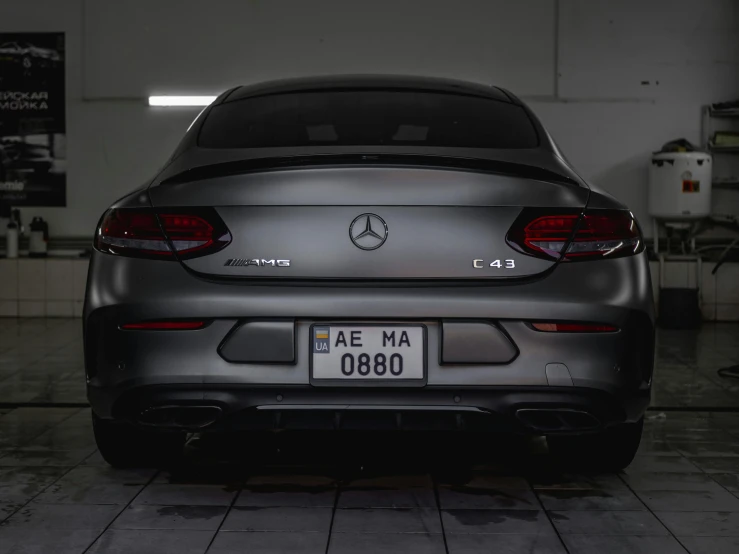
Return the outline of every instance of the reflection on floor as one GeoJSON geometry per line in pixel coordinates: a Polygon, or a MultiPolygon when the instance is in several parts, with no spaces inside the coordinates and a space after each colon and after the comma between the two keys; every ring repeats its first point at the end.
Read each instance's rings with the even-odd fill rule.
{"type": "Polygon", "coordinates": [[[702,411],[650,410],[644,439],[637,460],[622,474],[577,474],[550,459],[544,441],[501,436],[487,442],[460,435],[285,434],[274,436],[195,437],[189,444],[183,464],[167,470],[112,470],[101,461],[92,440],[88,409],[73,405],[83,402],[79,320],[0,320],[0,404],[21,403],[25,406],[0,410],[0,553],[138,553],[322,552],[524,553],[734,553],[739,551],[739,413],[726,411],[739,406],[739,382],[717,377],[716,369],[739,362],[739,325],[710,325],[698,332],[660,332],[654,405],[660,408],[678,407],[702,411]]]}

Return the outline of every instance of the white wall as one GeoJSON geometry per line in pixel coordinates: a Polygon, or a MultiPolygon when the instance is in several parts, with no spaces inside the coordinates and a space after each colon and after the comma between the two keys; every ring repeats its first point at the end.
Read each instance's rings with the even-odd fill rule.
{"type": "MultiPolygon", "coordinates": [[[[198,110],[147,108],[144,97],[158,93],[217,93],[230,86],[289,76],[336,73],[404,73],[446,76],[502,85],[527,98],[581,173],[629,204],[645,224],[647,164],[650,152],[671,138],[684,137],[697,143],[700,139],[700,105],[739,97],[739,2],[731,0],[469,0],[240,0],[40,0],[0,3],[0,31],[67,31],[68,96],[68,208],[26,208],[24,218],[39,214],[49,219],[52,235],[89,236],[103,208],[151,175],[171,151],[198,110]]],[[[739,191],[720,191],[715,201],[723,210],[739,208],[739,191]]]]}

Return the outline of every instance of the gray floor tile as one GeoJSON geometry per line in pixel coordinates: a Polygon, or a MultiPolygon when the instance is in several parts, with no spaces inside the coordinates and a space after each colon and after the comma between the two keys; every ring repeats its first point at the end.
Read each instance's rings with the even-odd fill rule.
{"type": "Polygon", "coordinates": [[[33,422],[46,424],[49,428],[64,421],[84,410],[80,408],[45,408],[23,407],[17,409],[3,417],[2,425],[13,421],[18,422],[33,422]]]}
{"type": "Polygon", "coordinates": [[[510,475],[499,473],[492,473],[481,471],[477,471],[460,482],[455,480],[452,484],[449,479],[442,479],[438,482],[440,486],[461,486],[476,489],[490,489],[494,490],[507,489],[525,490],[531,489],[531,485],[525,477],[518,475],[510,475]]]}
{"type": "Polygon", "coordinates": [[[735,444],[736,440],[725,430],[720,428],[700,429],[691,429],[688,427],[681,427],[675,429],[667,430],[664,435],[667,440],[676,445],[682,444],[685,445],[692,445],[705,444],[708,448],[715,447],[716,443],[735,444]]]}
{"type": "Polygon", "coordinates": [[[567,547],[569,554],[591,554],[595,553],[604,554],[686,554],[685,550],[675,538],[670,536],[611,536],[589,535],[564,535],[563,539],[567,547]]]}
{"type": "Polygon", "coordinates": [[[739,537],[681,537],[679,542],[692,554],[736,554],[739,550],[739,537]]]}
{"type": "Polygon", "coordinates": [[[726,426],[732,428],[739,428],[739,413],[713,412],[715,413],[711,413],[709,417],[711,421],[721,426],[726,426]]]}
{"type": "Polygon", "coordinates": [[[703,491],[721,491],[723,487],[717,483],[714,476],[710,476],[702,473],[690,474],[660,473],[635,473],[633,474],[624,474],[623,478],[630,488],[636,491],[686,491],[690,490],[703,491]]]}
{"type": "Polygon", "coordinates": [[[616,474],[605,473],[605,474],[590,475],[576,474],[561,474],[537,475],[531,479],[533,488],[537,490],[547,490],[551,489],[558,490],[584,490],[625,491],[629,489],[626,485],[616,474]]]}
{"type": "Polygon", "coordinates": [[[563,554],[567,553],[560,540],[556,535],[479,534],[457,534],[447,533],[446,537],[449,550],[449,554],[478,554],[482,553],[509,554],[563,554]]]}
{"type": "Polygon", "coordinates": [[[480,489],[468,487],[444,487],[438,489],[440,509],[482,509],[539,510],[541,506],[532,490],[516,489],[480,489]]]}
{"type": "Polygon", "coordinates": [[[81,465],[88,466],[95,466],[110,467],[108,463],[103,459],[99,451],[95,450],[94,452],[84,459],[81,463],[81,465]]]}
{"type": "Polygon", "coordinates": [[[647,455],[643,456],[637,456],[624,472],[630,474],[647,472],[654,473],[662,472],[665,473],[700,473],[701,469],[687,459],[682,457],[655,455],[647,455]]]}
{"type": "Polygon", "coordinates": [[[39,450],[16,450],[0,458],[0,466],[75,466],[81,462],[94,451],[94,447],[84,449],[55,451],[43,449],[39,450]]]}
{"type": "Polygon", "coordinates": [[[563,511],[549,513],[552,521],[560,534],[618,535],[667,535],[668,531],[652,513],[644,511],[563,511]]]}
{"type": "Polygon", "coordinates": [[[36,504],[25,506],[4,522],[4,526],[23,528],[29,530],[41,530],[45,531],[51,529],[104,529],[116,516],[122,508],[121,506],[79,505],[49,505],[36,504]]]}
{"type": "Polygon", "coordinates": [[[68,483],[55,483],[31,501],[35,504],[77,504],[100,505],[127,505],[143,489],[144,485],[103,484],[97,485],[79,485],[68,483]]]}
{"type": "Polygon", "coordinates": [[[114,468],[108,465],[102,466],[88,466],[80,465],[67,472],[59,479],[58,483],[71,483],[82,486],[87,485],[116,484],[128,486],[143,485],[147,484],[158,470],[151,469],[120,469],[114,468]]]}
{"type": "Polygon", "coordinates": [[[161,506],[137,505],[127,507],[113,523],[112,529],[180,529],[203,530],[216,530],[224,519],[228,507],[212,506],[161,506]]]}
{"type": "Polygon", "coordinates": [[[387,554],[445,554],[443,535],[422,533],[384,534],[366,533],[335,533],[331,536],[328,554],[374,554],[378,553],[387,554]]]}
{"type": "Polygon", "coordinates": [[[739,492],[739,474],[712,474],[709,476],[713,479],[721,486],[732,492],[739,492]]]}
{"type": "Polygon", "coordinates": [[[426,474],[410,475],[404,474],[394,475],[390,475],[370,476],[351,479],[342,487],[346,490],[351,490],[355,489],[364,490],[392,490],[415,489],[432,489],[434,485],[433,481],[430,475],[426,474]]]}
{"type": "Polygon", "coordinates": [[[682,457],[681,453],[674,449],[670,443],[664,442],[663,443],[643,444],[637,451],[636,456],[650,456],[654,455],[663,456],[682,457]]]}
{"type": "MultiPolygon", "coordinates": [[[[183,463],[169,470],[160,470],[151,483],[159,485],[204,485],[217,486],[231,490],[240,490],[249,472],[249,468],[243,466],[241,460],[229,458],[227,453],[222,455],[215,451],[218,447],[218,442],[209,448],[205,448],[206,452],[215,456],[210,460],[204,460],[201,456],[200,447],[193,449],[193,438],[186,445],[183,463]]],[[[219,437],[229,444],[237,437],[219,437]]],[[[215,437],[210,441],[218,441],[215,437]]]]}
{"type": "Polygon", "coordinates": [[[49,403],[79,403],[88,401],[85,391],[76,383],[66,383],[62,382],[46,388],[43,393],[32,397],[29,402],[42,404],[49,403]]]}
{"type": "Polygon", "coordinates": [[[639,496],[652,511],[735,511],[739,512],[739,500],[729,492],[725,490],[716,490],[712,491],[648,491],[638,492],[639,496]]]}
{"type": "Polygon", "coordinates": [[[739,443],[735,442],[722,441],[720,442],[675,442],[671,443],[672,447],[683,456],[689,457],[739,457],[739,443]]]}
{"type": "Polygon", "coordinates": [[[0,526],[0,554],[81,554],[91,545],[100,534],[100,530],[46,529],[41,532],[30,532],[27,528],[19,527],[13,528],[5,526],[0,526]]]}
{"type": "MultiPolygon", "coordinates": [[[[0,449],[7,451],[15,450],[25,445],[50,428],[46,424],[40,423],[30,422],[28,423],[15,423],[4,425],[0,424],[0,449]]],[[[2,390],[0,387],[0,398],[2,398],[2,390]]]]}
{"type": "Polygon", "coordinates": [[[279,553],[292,554],[325,554],[328,540],[327,534],[320,533],[298,532],[249,532],[228,531],[226,532],[219,532],[207,554],[275,554],[279,553]]]}
{"type": "Polygon", "coordinates": [[[163,506],[172,505],[203,506],[230,506],[238,491],[217,485],[175,484],[161,484],[155,483],[146,487],[139,496],[135,499],[134,504],[146,504],[163,506]]]}
{"type": "Polygon", "coordinates": [[[609,491],[597,490],[538,490],[538,496],[545,509],[558,511],[577,510],[626,510],[637,511],[646,509],[643,504],[633,492],[626,490],[609,491]]]}
{"type": "Polygon", "coordinates": [[[253,475],[248,478],[245,483],[245,487],[258,486],[300,487],[308,487],[315,488],[332,487],[336,485],[335,479],[329,476],[324,475],[279,473],[277,474],[271,474],[253,475]]]}
{"type": "Polygon", "coordinates": [[[739,512],[656,512],[657,516],[675,536],[726,536],[739,537],[739,512]]]}
{"type": "Polygon", "coordinates": [[[442,515],[445,533],[470,534],[553,534],[554,530],[543,510],[442,510],[442,515]]]}
{"type": "Polygon", "coordinates": [[[12,379],[5,379],[0,385],[0,395],[4,400],[4,402],[19,403],[26,403],[31,401],[38,393],[37,391],[40,386],[39,384],[34,387],[29,387],[25,384],[16,381],[12,379]]]}
{"type": "Polygon", "coordinates": [[[26,503],[62,476],[71,468],[59,467],[6,467],[0,469],[0,503],[26,503]]]}
{"type": "Polygon", "coordinates": [[[262,486],[250,486],[241,491],[236,501],[236,506],[266,507],[333,507],[336,499],[336,488],[332,486],[320,487],[310,487],[288,486],[282,487],[266,485],[262,486]]]}
{"type": "Polygon", "coordinates": [[[342,509],[336,510],[332,531],[334,533],[442,533],[442,528],[438,511],[434,508],[416,508],[382,509],[362,508],[360,509],[342,509]]]}
{"type": "Polygon", "coordinates": [[[166,554],[170,553],[185,554],[205,554],[215,531],[182,530],[121,530],[109,529],[97,540],[86,554],[166,554]]]}
{"type": "Polygon", "coordinates": [[[729,457],[695,457],[690,459],[691,462],[705,472],[709,474],[720,473],[739,473],[739,458],[729,457]]]}
{"type": "Polygon", "coordinates": [[[16,503],[0,503],[0,523],[8,518],[20,508],[22,507],[22,504],[16,503]]]}
{"type": "Polygon", "coordinates": [[[95,447],[94,437],[90,429],[86,427],[78,426],[71,428],[52,428],[20,447],[19,450],[29,450],[33,451],[48,450],[54,451],[75,450],[86,450],[90,453],[95,447]]]}
{"type": "Polygon", "coordinates": [[[436,497],[433,489],[427,488],[418,488],[416,489],[381,489],[359,490],[342,490],[338,499],[338,508],[418,508],[423,507],[436,508],[436,497]]]}
{"type": "Polygon", "coordinates": [[[659,455],[680,456],[679,452],[675,451],[671,444],[667,440],[662,438],[656,439],[651,439],[646,435],[644,434],[637,453],[638,456],[653,455],[659,455]]]}
{"type": "Polygon", "coordinates": [[[51,504],[109,504],[126,505],[141,491],[153,472],[149,470],[117,470],[110,468],[104,468],[80,466],[70,471],[34,499],[34,503],[51,504]]]}
{"type": "Polygon", "coordinates": [[[222,527],[222,531],[273,531],[296,532],[309,532],[328,533],[332,517],[332,509],[326,508],[310,508],[270,507],[266,508],[256,507],[234,507],[229,513],[222,527]]]}

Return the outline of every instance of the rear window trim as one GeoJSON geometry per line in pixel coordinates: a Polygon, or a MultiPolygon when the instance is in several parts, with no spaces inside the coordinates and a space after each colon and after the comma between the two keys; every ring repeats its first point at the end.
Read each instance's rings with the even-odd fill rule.
{"type": "Polygon", "coordinates": [[[383,92],[426,93],[450,96],[469,97],[483,99],[510,105],[518,106],[519,105],[511,101],[509,96],[505,95],[507,99],[502,99],[480,93],[480,94],[470,91],[453,91],[428,88],[384,87],[360,86],[344,86],[346,87],[317,88],[258,92],[254,94],[231,99],[227,98],[217,105],[232,104],[252,99],[275,96],[309,93],[358,92],[376,91],[383,92]]]}
{"type": "MultiPolygon", "coordinates": [[[[310,93],[352,92],[359,91],[405,92],[426,93],[449,96],[473,98],[486,100],[508,105],[522,110],[531,127],[536,140],[534,145],[524,148],[513,148],[513,150],[533,150],[542,147],[542,136],[535,120],[527,108],[522,104],[511,101],[510,95],[498,88],[509,99],[508,101],[468,91],[457,92],[427,88],[379,87],[364,86],[360,87],[334,87],[327,89],[319,88],[265,92],[229,100],[227,96],[224,100],[207,110],[198,125],[194,143],[199,148],[217,150],[224,150],[224,148],[201,145],[202,132],[209,118],[213,115],[213,111],[222,106],[233,104],[251,99],[295,94],[310,93]]],[[[253,150],[256,148],[232,148],[247,151],[253,150]]],[[[506,148],[488,148],[492,150],[506,150],[506,148]]],[[[361,146],[374,147],[379,146],[370,144],[361,146]]],[[[336,145],[340,147],[344,145],[336,145]]]]}

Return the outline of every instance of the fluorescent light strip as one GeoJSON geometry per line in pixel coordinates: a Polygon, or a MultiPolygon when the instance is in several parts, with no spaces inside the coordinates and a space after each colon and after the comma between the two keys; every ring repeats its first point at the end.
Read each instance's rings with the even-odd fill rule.
{"type": "Polygon", "coordinates": [[[182,106],[187,107],[200,107],[207,106],[213,102],[216,98],[216,96],[151,96],[148,98],[149,106],[168,107],[182,106]]]}

